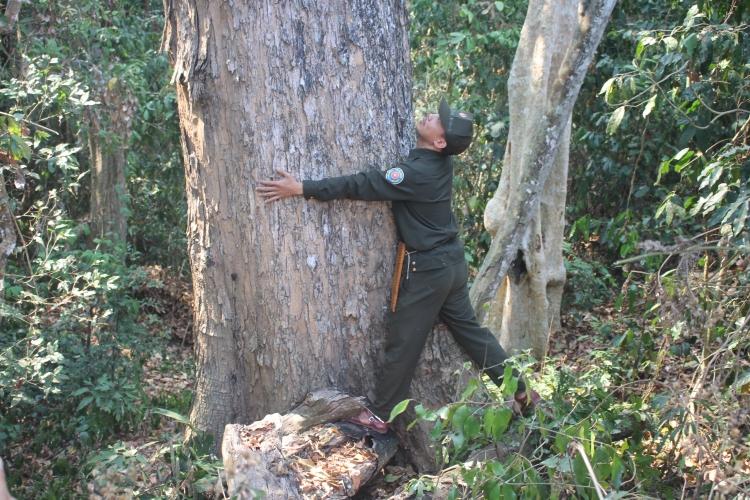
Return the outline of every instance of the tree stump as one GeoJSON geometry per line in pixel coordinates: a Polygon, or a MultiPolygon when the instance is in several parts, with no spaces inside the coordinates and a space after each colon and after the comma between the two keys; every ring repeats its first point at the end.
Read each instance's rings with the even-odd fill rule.
{"type": "Polygon", "coordinates": [[[398,445],[397,437],[392,431],[384,435],[341,420],[358,414],[364,406],[362,399],[351,397],[333,390],[321,390],[308,395],[303,403],[285,415],[273,414],[249,425],[230,424],[225,427],[222,445],[222,455],[227,476],[229,494],[241,499],[256,498],[256,491],[263,491],[268,499],[349,499],[378,472],[396,452],[398,445]]]}

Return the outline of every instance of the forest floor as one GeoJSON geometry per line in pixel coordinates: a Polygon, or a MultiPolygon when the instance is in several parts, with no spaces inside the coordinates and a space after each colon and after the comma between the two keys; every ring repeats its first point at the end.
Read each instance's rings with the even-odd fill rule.
{"type": "MultiPolygon", "coordinates": [[[[170,408],[183,415],[187,415],[194,382],[193,348],[191,335],[192,315],[188,306],[193,298],[189,281],[161,277],[159,269],[149,269],[150,273],[162,278],[163,287],[146,291],[147,307],[143,307],[142,320],[149,330],[150,334],[164,339],[161,350],[153,353],[143,363],[141,381],[151,407],[170,408]]],[[[138,454],[146,459],[133,481],[142,488],[154,487],[170,475],[169,443],[180,443],[183,431],[174,419],[152,414],[133,426],[133,431],[110,437],[99,449],[71,445],[63,458],[78,470],[85,469],[83,459],[90,460],[98,452],[115,450],[119,455],[138,454]]],[[[612,303],[605,303],[582,315],[567,315],[562,318],[562,330],[553,334],[550,338],[547,359],[553,361],[556,369],[566,366],[575,372],[590,362],[593,351],[613,349],[611,337],[623,333],[626,327],[612,303]]],[[[31,478],[32,472],[44,471],[45,477],[51,479],[61,455],[45,444],[39,453],[35,453],[33,438],[25,442],[16,442],[10,448],[11,459],[16,463],[23,463],[23,475],[31,478]]],[[[393,460],[370,484],[363,488],[356,498],[361,499],[388,498],[417,475],[413,467],[397,465],[393,460]]],[[[656,383],[662,385],[689,384],[694,369],[683,362],[680,366],[663,366],[656,383]]],[[[71,477],[70,488],[80,494],[86,492],[86,485],[71,477]]]]}
{"type": "MultiPolygon", "coordinates": [[[[180,313],[189,314],[187,310],[174,311],[170,306],[176,295],[185,295],[189,282],[178,283],[173,281],[165,283],[165,287],[152,294],[152,311],[157,312],[175,311],[158,322],[154,322],[154,328],[163,328],[164,323],[168,321],[178,333],[166,344],[163,352],[154,354],[143,366],[143,386],[146,393],[155,401],[163,401],[181,397],[187,391],[192,390],[194,376],[192,338],[184,336],[192,317],[180,317],[180,313]]],[[[567,316],[562,319],[563,329],[550,337],[548,356],[558,367],[566,365],[575,371],[577,366],[582,366],[593,350],[610,348],[596,329],[595,325],[614,321],[614,304],[605,304],[581,317],[567,316]]],[[[130,450],[136,450],[150,461],[143,468],[143,473],[135,482],[140,486],[149,486],[144,481],[149,481],[153,486],[169,473],[167,460],[151,460],[160,450],[166,439],[179,442],[182,436],[175,421],[162,417],[158,426],[143,425],[134,432],[117,437],[121,447],[130,450]]],[[[372,481],[359,492],[356,498],[360,500],[389,498],[418,474],[410,465],[400,466],[393,461],[372,481]]]]}
{"type": "MultiPolygon", "coordinates": [[[[185,393],[191,391],[193,383],[192,360],[192,345],[184,346],[177,342],[171,342],[164,346],[164,351],[151,356],[143,366],[143,391],[156,401],[165,401],[169,399],[185,399],[185,393]]],[[[33,436],[13,444],[9,448],[9,456],[14,464],[22,463],[23,477],[31,478],[35,473],[42,472],[48,482],[52,480],[52,475],[61,475],[60,464],[62,459],[73,468],[84,468],[84,460],[91,460],[96,453],[105,450],[107,443],[102,443],[102,448],[96,449],[72,445],[62,454],[47,444],[43,445],[39,452],[35,451],[35,440],[33,436]]],[[[152,458],[166,441],[180,442],[182,433],[177,422],[167,418],[159,418],[158,423],[155,427],[152,419],[146,418],[138,424],[133,432],[113,436],[107,440],[119,453],[124,454],[135,450],[148,459],[152,458]]],[[[143,469],[145,479],[156,485],[158,479],[167,475],[166,464],[150,460],[143,469]]],[[[71,490],[81,495],[85,490],[85,485],[73,479],[70,484],[71,490]]],[[[138,478],[136,484],[143,483],[142,479],[138,478]]]]}
{"type": "MultiPolygon", "coordinates": [[[[147,481],[154,484],[167,475],[165,460],[150,460],[166,443],[182,441],[182,430],[175,420],[146,412],[142,421],[129,423],[132,431],[113,435],[90,446],[84,444],[61,427],[59,438],[69,442],[69,446],[47,442],[40,444],[35,433],[8,445],[9,465],[19,473],[23,483],[14,493],[20,498],[35,498],[38,493],[32,485],[41,477],[43,484],[52,484],[53,477],[69,477],[69,482],[60,493],[65,497],[73,492],[81,495],[86,492],[86,483],[76,471],[90,470],[86,465],[103,452],[112,451],[122,456],[133,455],[136,451],[148,460],[135,482],[140,485],[147,481]]],[[[192,313],[190,307],[192,300],[192,287],[188,280],[171,277],[160,267],[151,266],[143,268],[149,277],[163,286],[145,288],[138,293],[142,305],[137,320],[155,341],[148,344],[157,346],[146,359],[142,359],[140,380],[143,393],[150,401],[136,401],[136,405],[147,408],[156,407],[169,407],[183,414],[187,414],[194,382],[193,351],[191,340],[192,313]]],[[[50,410],[65,413],[68,419],[75,418],[68,407],[50,410]]],[[[27,417],[32,426],[41,418],[34,413],[27,417]]],[[[130,349],[121,349],[119,355],[131,357],[130,349]]]]}
{"type": "MultiPolygon", "coordinates": [[[[175,333],[162,352],[154,354],[143,366],[143,386],[146,393],[156,402],[182,397],[185,392],[192,390],[194,377],[192,340],[190,334],[185,338],[192,321],[189,310],[172,306],[176,297],[189,295],[190,282],[181,281],[166,281],[163,288],[151,292],[151,311],[163,317],[160,321],[152,323],[155,330],[163,328],[167,322],[175,333]]],[[[613,321],[613,304],[606,304],[580,318],[569,316],[563,318],[561,331],[555,333],[550,337],[548,355],[558,366],[567,365],[573,368],[582,364],[593,350],[607,348],[593,325],[613,321]]],[[[116,437],[122,448],[135,451],[150,459],[159,452],[166,438],[177,442],[182,438],[175,420],[161,418],[157,426],[143,425],[134,432],[116,437]]],[[[387,498],[417,475],[411,466],[402,467],[394,463],[388,466],[367,486],[360,491],[356,498],[361,499],[387,498]]],[[[142,483],[145,479],[154,484],[169,473],[167,462],[163,460],[152,460],[144,468],[144,473],[135,483],[142,483]]]]}

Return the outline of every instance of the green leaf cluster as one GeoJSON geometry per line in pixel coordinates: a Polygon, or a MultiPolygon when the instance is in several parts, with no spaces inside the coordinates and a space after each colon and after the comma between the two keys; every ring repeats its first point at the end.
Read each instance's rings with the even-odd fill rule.
{"type": "Polygon", "coordinates": [[[750,90],[747,60],[750,49],[747,9],[739,3],[733,8],[723,2],[671,1],[666,11],[662,2],[641,1],[619,3],[598,53],[594,71],[587,75],[573,119],[575,126],[571,145],[572,175],[567,214],[573,221],[570,239],[588,241],[592,236],[612,254],[623,257],[636,253],[638,241],[648,239],[670,244],[684,236],[715,228],[734,241],[741,241],[746,231],[750,167],[746,151],[750,90]],[[599,193],[595,204],[589,193],[599,193]]]}

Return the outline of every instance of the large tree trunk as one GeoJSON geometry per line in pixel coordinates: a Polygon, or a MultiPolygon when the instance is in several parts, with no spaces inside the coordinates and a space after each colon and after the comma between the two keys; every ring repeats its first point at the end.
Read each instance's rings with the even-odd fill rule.
{"type": "Polygon", "coordinates": [[[94,96],[102,105],[88,112],[91,188],[90,207],[91,230],[90,239],[107,237],[115,239],[107,233],[113,233],[119,242],[124,243],[127,235],[127,216],[124,210],[127,206],[126,170],[126,159],[125,152],[130,134],[133,115],[136,109],[136,101],[127,87],[113,78],[108,82],[99,81],[100,91],[94,96]]]}
{"type": "Polygon", "coordinates": [[[384,340],[390,279],[396,247],[395,231],[388,204],[344,201],[322,203],[295,198],[268,205],[252,193],[259,180],[273,177],[275,167],[282,167],[300,179],[313,179],[389,167],[408,151],[412,126],[411,85],[406,6],[402,0],[325,0],[233,3],[202,0],[165,0],[165,43],[174,64],[187,179],[189,248],[195,292],[195,352],[197,387],[190,420],[221,438],[226,423],[247,423],[290,407],[314,390],[331,386],[351,394],[366,395],[374,387],[384,340]]]}
{"type": "Polygon", "coordinates": [[[488,206],[487,226],[496,228],[492,245],[471,289],[471,297],[480,320],[489,320],[506,349],[513,351],[530,347],[537,356],[544,356],[550,328],[555,326],[564,279],[561,252],[565,190],[567,155],[571,113],[583,80],[613,8],[616,0],[592,0],[576,5],[577,13],[574,18],[568,2],[548,0],[530,3],[510,82],[511,132],[500,188],[492,206],[488,206]],[[569,42],[560,63],[559,45],[566,38],[569,42]],[[573,33],[561,25],[573,24],[573,33]],[[557,57],[545,57],[548,50],[557,57]],[[521,100],[520,104],[513,101],[516,94],[521,100]],[[523,126],[526,131],[514,132],[523,126]],[[559,154],[561,143],[565,152],[559,154]]]}
{"type": "MultiPolygon", "coordinates": [[[[521,243],[517,266],[503,282],[487,314],[486,324],[509,352],[516,353],[529,348],[538,359],[545,355],[549,332],[559,328],[560,305],[565,277],[565,270],[562,253],[570,129],[569,118],[541,198],[540,210],[533,216],[527,233],[521,243]]],[[[510,129],[500,184],[497,191],[485,209],[485,226],[493,236],[498,232],[508,232],[506,227],[514,222],[508,218],[511,203],[517,203],[516,197],[512,196],[529,165],[528,158],[533,152],[528,148],[546,106],[548,95],[553,85],[578,21],[578,4],[567,0],[531,0],[508,82],[508,95],[510,115],[510,129]]]]}

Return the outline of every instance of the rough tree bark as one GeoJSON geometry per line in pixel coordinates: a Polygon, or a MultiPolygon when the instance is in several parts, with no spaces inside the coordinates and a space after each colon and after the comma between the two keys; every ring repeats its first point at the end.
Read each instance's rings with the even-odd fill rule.
{"type": "Polygon", "coordinates": [[[551,325],[558,314],[564,275],[561,252],[570,116],[583,80],[613,8],[616,0],[593,0],[577,5],[576,19],[568,7],[569,1],[531,1],[509,84],[511,115],[511,130],[501,184],[492,206],[488,206],[487,226],[496,230],[491,248],[471,289],[471,297],[480,319],[489,323],[507,350],[531,348],[536,356],[544,355],[551,325]],[[555,45],[569,39],[563,60],[558,63],[561,54],[555,45]],[[554,25],[563,23],[561,17],[575,27],[571,35],[568,27],[554,25]]]}
{"type": "MultiPolygon", "coordinates": [[[[5,186],[5,179],[3,173],[0,171],[0,301],[3,301],[5,296],[4,283],[4,273],[7,260],[15,248],[17,243],[17,235],[14,217],[10,207],[9,198],[5,186]]],[[[21,0],[9,0],[6,5],[4,14],[6,23],[0,26],[0,35],[4,35],[10,33],[13,29],[18,18],[22,2],[21,0]]],[[[7,493],[7,489],[5,485],[4,471],[2,469],[2,462],[0,459],[0,500],[4,500],[6,497],[11,498],[7,493]]],[[[22,63],[20,67],[21,69],[21,75],[26,75],[22,63]]],[[[19,77],[23,80],[23,76],[19,77]]]]}
{"type": "Polygon", "coordinates": [[[190,419],[219,438],[226,423],[247,423],[293,406],[313,390],[329,386],[356,395],[368,393],[374,386],[385,334],[388,295],[397,239],[387,204],[344,201],[325,203],[292,199],[267,205],[252,193],[259,180],[273,177],[278,166],[305,180],[389,167],[408,151],[413,120],[406,4],[401,0],[293,0],[277,2],[210,2],[206,0],[165,0],[166,21],[164,43],[174,64],[187,181],[189,246],[195,294],[195,349],[197,388],[190,419]]]}
{"type": "Polygon", "coordinates": [[[90,206],[91,231],[90,239],[105,237],[110,232],[114,233],[120,242],[125,242],[127,233],[127,216],[123,210],[126,206],[126,159],[125,152],[132,125],[132,117],[136,109],[135,98],[124,83],[112,79],[108,82],[99,82],[100,91],[92,96],[102,104],[88,113],[91,187],[90,206]]]}
{"type": "MultiPolygon", "coordinates": [[[[560,143],[541,197],[540,210],[532,217],[528,232],[520,243],[518,258],[510,276],[504,280],[487,314],[486,324],[509,352],[519,352],[529,348],[539,358],[545,354],[549,332],[559,328],[559,312],[565,276],[562,252],[570,128],[569,120],[561,136],[560,143]]],[[[533,152],[528,146],[545,110],[548,94],[553,85],[578,20],[578,4],[565,0],[531,0],[508,82],[508,99],[510,111],[510,130],[499,188],[485,210],[485,226],[492,235],[503,234],[509,230],[502,225],[513,224],[513,219],[508,217],[514,209],[510,205],[518,202],[513,195],[529,164],[528,158],[533,152]]]]}

